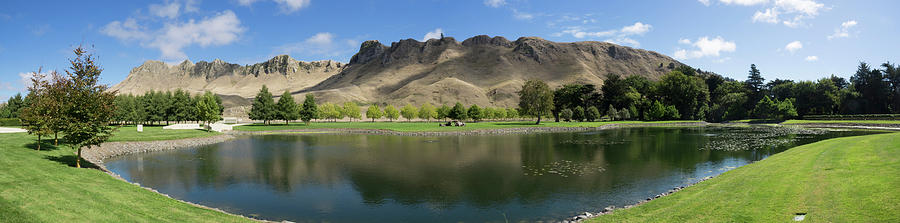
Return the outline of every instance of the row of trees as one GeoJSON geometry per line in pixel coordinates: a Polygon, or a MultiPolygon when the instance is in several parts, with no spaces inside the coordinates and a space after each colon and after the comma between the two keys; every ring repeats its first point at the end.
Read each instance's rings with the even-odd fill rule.
{"type": "Polygon", "coordinates": [[[861,62],[857,71],[849,80],[834,76],[813,81],[772,80],[767,83],[755,65],[751,65],[747,80],[742,82],[729,79],[716,74],[683,66],[661,77],[659,81],[653,81],[641,76],[633,75],[624,78],[611,74],[599,90],[593,85],[569,84],[552,91],[544,83],[535,80],[527,82],[520,94],[520,108],[530,116],[552,114],[557,121],[581,121],[605,115],[614,120],[666,120],[677,119],[704,120],[716,122],[750,118],[775,119],[781,120],[809,115],[900,113],[900,74],[896,65],[888,63],[881,64],[881,69],[875,69],[861,62]]]}
{"type": "MultiPolygon", "coordinates": [[[[272,120],[282,120],[286,123],[299,119],[307,123],[314,119],[330,120],[335,121],[339,119],[350,118],[350,121],[363,119],[361,109],[356,103],[346,102],[341,105],[331,103],[317,104],[312,94],[307,94],[302,106],[297,105],[290,92],[285,91],[276,102],[266,86],[263,86],[254,99],[249,115],[250,119],[262,121],[266,124],[270,124],[272,120]]],[[[436,107],[429,103],[424,103],[419,108],[409,103],[399,109],[390,104],[382,108],[377,105],[369,106],[365,113],[365,118],[374,121],[381,118],[386,118],[392,121],[402,117],[410,121],[418,118],[426,121],[447,119],[480,121],[485,120],[501,120],[519,118],[519,113],[516,109],[494,108],[490,107],[482,108],[474,104],[467,108],[460,103],[451,107],[444,105],[436,107]]]]}
{"type": "Polygon", "coordinates": [[[114,114],[113,120],[121,124],[159,124],[165,122],[166,126],[172,121],[179,123],[188,121],[203,122],[207,123],[220,120],[224,109],[221,98],[208,91],[203,94],[192,96],[187,92],[180,89],[173,92],[168,91],[164,92],[151,91],[139,96],[129,94],[119,95],[115,98],[114,104],[118,108],[114,114]]]}
{"type": "Polygon", "coordinates": [[[19,112],[24,106],[24,100],[21,94],[16,94],[8,99],[5,104],[0,104],[0,118],[19,118],[19,112]]]}
{"type": "Polygon", "coordinates": [[[377,105],[370,106],[366,112],[366,118],[374,120],[382,117],[387,118],[391,121],[401,116],[409,121],[417,118],[429,121],[433,119],[438,120],[444,120],[448,119],[459,120],[471,120],[476,122],[484,120],[505,120],[518,118],[518,110],[510,108],[498,108],[488,107],[482,108],[477,105],[473,105],[467,108],[458,102],[452,107],[445,105],[439,107],[435,107],[429,103],[425,103],[418,108],[408,103],[398,111],[394,106],[390,105],[386,106],[383,110],[377,105]]]}
{"type": "MultiPolygon", "coordinates": [[[[28,93],[21,102],[20,106],[14,113],[22,122],[28,133],[38,136],[37,149],[40,150],[41,138],[48,135],[63,135],[64,142],[77,150],[76,166],[80,168],[80,164],[82,148],[99,145],[110,137],[115,128],[109,125],[116,110],[115,101],[115,92],[107,91],[108,87],[98,83],[102,69],[96,64],[95,59],[91,54],[87,54],[83,48],[80,47],[74,50],[76,57],[70,60],[70,66],[65,75],[61,75],[56,72],[45,75],[40,71],[32,73],[31,84],[28,88],[28,93]]],[[[59,141],[54,139],[54,144],[58,145],[59,141]]]]}

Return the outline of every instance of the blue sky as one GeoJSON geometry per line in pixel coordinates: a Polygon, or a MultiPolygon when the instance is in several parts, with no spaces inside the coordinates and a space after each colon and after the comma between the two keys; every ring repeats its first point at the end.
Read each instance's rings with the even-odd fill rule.
{"type": "Polygon", "coordinates": [[[160,60],[172,63],[187,59],[194,61],[220,59],[233,63],[253,64],[283,53],[305,61],[329,59],[347,62],[362,41],[375,39],[385,44],[407,38],[422,39],[441,32],[460,41],[475,35],[504,36],[511,40],[524,36],[536,36],[555,41],[606,41],[660,52],[696,67],[743,81],[751,63],[757,64],[766,79],[780,78],[810,80],[833,74],[849,78],[860,60],[878,64],[900,58],[900,51],[897,9],[900,1],[753,0],[681,0],[677,1],[617,0],[602,1],[598,0],[545,1],[531,0],[421,0],[348,1],[300,0],[226,0],[94,1],[27,1],[9,0],[0,4],[0,101],[18,92],[24,92],[23,77],[42,66],[47,70],[64,71],[73,48],[81,44],[90,47],[103,65],[102,83],[114,84],[124,79],[130,70],[148,60],[160,60]]]}

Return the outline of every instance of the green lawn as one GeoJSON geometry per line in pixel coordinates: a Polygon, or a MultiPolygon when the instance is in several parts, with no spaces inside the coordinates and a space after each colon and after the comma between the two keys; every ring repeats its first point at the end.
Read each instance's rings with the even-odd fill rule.
{"type": "Polygon", "coordinates": [[[900,124],[900,120],[788,120],[780,124],[852,124],[856,123],[861,124],[900,124]]]}
{"type": "Polygon", "coordinates": [[[160,126],[146,126],[143,128],[143,132],[137,132],[135,126],[125,126],[118,129],[110,139],[109,141],[147,141],[168,140],[203,137],[218,135],[223,134],[216,132],[208,132],[204,130],[165,130],[160,126]]]}
{"type": "Polygon", "coordinates": [[[789,222],[796,213],[807,213],[805,222],[900,222],[900,152],[900,133],[874,135],[832,139],[797,147],[770,157],[762,161],[741,167],[676,193],[631,209],[617,211],[592,220],[591,222],[789,222]]]}
{"type": "MultiPolygon", "coordinates": [[[[0,191],[0,222],[243,222],[248,220],[214,211],[200,208],[165,197],[114,178],[96,169],[79,169],[68,166],[74,163],[73,150],[66,147],[51,150],[36,151],[32,149],[35,137],[22,133],[0,134],[0,191]]],[[[50,141],[46,141],[42,148],[51,148],[50,141]]],[[[155,137],[167,134],[155,134],[155,137]]]]}
{"type": "Polygon", "coordinates": [[[394,122],[314,122],[308,126],[302,123],[292,123],[288,125],[280,124],[265,125],[259,124],[240,126],[235,127],[234,130],[241,131],[264,131],[287,130],[312,129],[370,129],[389,130],[401,132],[431,132],[454,131],[464,131],[484,129],[518,128],[539,127],[598,127],[610,124],[651,124],[682,123],[697,122],[695,121],[661,121],[655,122],[633,121],[593,122],[543,122],[539,125],[534,125],[534,122],[529,121],[525,122],[490,122],[468,123],[463,127],[439,127],[439,122],[406,122],[396,121],[394,122]]]}

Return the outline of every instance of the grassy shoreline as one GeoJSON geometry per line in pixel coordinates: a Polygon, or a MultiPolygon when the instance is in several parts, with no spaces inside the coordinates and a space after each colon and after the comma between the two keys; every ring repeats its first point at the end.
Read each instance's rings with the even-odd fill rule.
{"type": "Polygon", "coordinates": [[[900,222],[900,190],[896,186],[900,181],[900,133],[891,133],[830,139],[793,148],[758,162],[737,168],[673,194],[630,209],[620,210],[591,220],[590,222],[780,222],[790,221],[796,213],[807,213],[805,222],[900,222]]]}
{"type": "Polygon", "coordinates": [[[72,149],[65,147],[53,148],[51,139],[43,142],[41,151],[33,150],[36,137],[22,133],[0,134],[0,165],[4,168],[0,173],[0,222],[110,222],[133,221],[168,222],[251,222],[253,220],[193,205],[155,193],[111,176],[104,172],[87,168],[73,168],[74,158],[72,149]]]}

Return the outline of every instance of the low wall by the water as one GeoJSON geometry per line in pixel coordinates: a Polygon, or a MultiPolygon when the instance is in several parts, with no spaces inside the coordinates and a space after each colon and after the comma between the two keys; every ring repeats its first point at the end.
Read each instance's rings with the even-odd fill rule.
{"type": "Polygon", "coordinates": [[[234,136],[226,134],[208,137],[158,141],[121,142],[109,142],[101,144],[101,146],[96,146],[82,150],[82,157],[89,162],[102,166],[103,160],[113,157],[118,156],[136,153],[171,150],[181,148],[208,145],[227,141],[233,139],[234,136]]]}

